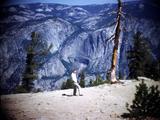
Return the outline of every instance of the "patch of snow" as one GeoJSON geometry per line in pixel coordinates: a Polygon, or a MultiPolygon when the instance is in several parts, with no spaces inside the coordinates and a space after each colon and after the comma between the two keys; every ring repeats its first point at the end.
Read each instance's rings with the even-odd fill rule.
{"type": "Polygon", "coordinates": [[[70,16],[75,16],[73,17],[78,18],[85,17],[88,13],[89,15],[88,11],[84,10],[83,8],[77,7],[74,8],[73,6],[70,10],[69,8],[69,12],[67,14],[70,16]]]}
{"type": "Polygon", "coordinates": [[[12,15],[14,16],[10,16],[6,21],[6,23],[13,22],[24,22],[30,20],[26,17],[25,17],[17,15],[12,15]]]}
{"type": "Polygon", "coordinates": [[[31,14],[25,11],[19,11],[19,14],[28,15],[29,15],[31,14]]]}
{"type": "Polygon", "coordinates": [[[56,10],[63,10],[65,8],[62,6],[58,6],[57,5],[56,10]]]}
{"type": "Polygon", "coordinates": [[[25,9],[25,12],[28,12],[30,16],[34,15],[36,13],[34,11],[27,9],[25,9]]]}
{"type": "Polygon", "coordinates": [[[36,18],[34,19],[38,19],[46,17],[46,15],[40,13],[37,13],[37,15],[36,13],[34,17],[36,18]]]}
{"type": "Polygon", "coordinates": [[[79,15],[87,15],[87,13],[83,12],[78,12],[79,15]]]}
{"type": "Polygon", "coordinates": [[[94,17],[90,17],[84,21],[84,23],[88,23],[92,21],[92,22],[95,21],[97,22],[100,18],[99,16],[92,16],[94,17]]]}
{"type": "MultiPolygon", "coordinates": [[[[68,7],[64,7],[59,10],[66,10],[71,8],[71,6],[66,6],[68,7]]],[[[58,10],[58,9],[57,8],[57,10],[58,10]]]]}
{"type": "Polygon", "coordinates": [[[39,9],[36,9],[37,12],[43,12],[43,9],[37,8],[39,9]]]}
{"type": "Polygon", "coordinates": [[[75,7],[74,9],[80,11],[84,11],[82,12],[88,13],[88,11],[80,7],[75,7]]]}
{"type": "Polygon", "coordinates": [[[52,8],[46,8],[45,11],[47,12],[51,12],[52,10],[52,8]]]}
{"type": "Polygon", "coordinates": [[[17,9],[14,7],[10,7],[8,11],[11,12],[17,12],[17,9]]]}
{"type": "Polygon", "coordinates": [[[74,16],[76,14],[73,12],[71,12],[67,15],[70,16],[74,16]]]}
{"type": "Polygon", "coordinates": [[[26,8],[26,6],[22,4],[20,4],[19,7],[22,8],[26,8]]]}

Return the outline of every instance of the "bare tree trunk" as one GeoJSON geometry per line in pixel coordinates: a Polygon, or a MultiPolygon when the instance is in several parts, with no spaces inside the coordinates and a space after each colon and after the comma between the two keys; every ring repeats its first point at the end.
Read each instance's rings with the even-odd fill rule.
{"type": "Polygon", "coordinates": [[[117,16],[116,25],[115,34],[114,45],[112,57],[111,70],[110,68],[111,71],[110,76],[111,78],[109,79],[113,82],[117,81],[116,76],[116,71],[117,59],[118,55],[117,54],[118,52],[119,40],[121,29],[121,18],[122,8],[122,4],[121,0],[118,0],[118,7],[117,16]]]}

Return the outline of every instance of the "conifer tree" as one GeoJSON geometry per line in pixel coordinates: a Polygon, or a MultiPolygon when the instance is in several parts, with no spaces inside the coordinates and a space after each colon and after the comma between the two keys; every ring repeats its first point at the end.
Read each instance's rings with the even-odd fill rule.
{"type": "Polygon", "coordinates": [[[149,69],[151,75],[150,75],[152,79],[156,80],[160,80],[160,59],[158,60],[153,61],[150,67],[150,71],[149,69]]]}
{"type": "Polygon", "coordinates": [[[39,47],[40,44],[44,44],[39,40],[39,34],[35,32],[32,32],[31,38],[32,38],[30,43],[27,48],[26,62],[25,66],[25,70],[23,74],[22,85],[25,90],[29,92],[30,92],[33,86],[33,80],[37,79],[38,77],[38,72],[37,74],[38,66],[39,68],[41,64],[42,64],[39,57],[45,57],[48,53],[52,46],[52,43],[47,49],[45,48],[41,48],[41,46],[39,47]]]}
{"type": "Polygon", "coordinates": [[[93,81],[94,80],[90,79],[89,84],[90,87],[93,86],[93,81]]]}
{"type": "Polygon", "coordinates": [[[80,75],[80,85],[83,89],[85,86],[85,76],[83,71],[80,75]]]}
{"type": "Polygon", "coordinates": [[[61,89],[68,89],[73,88],[73,83],[72,79],[67,79],[67,81],[66,82],[62,82],[64,83],[62,84],[61,89]]]}
{"type": "Polygon", "coordinates": [[[98,76],[97,74],[96,79],[93,83],[93,86],[96,86],[104,83],[101,76],[99,74],[98,76]]]}
{"type": "Polygon", "coordinates": [[[160,107],[160,91],[158,90],[158,86],[154,86],[148,87],[147,86],[144,82],[143,80],[141,84],[140,82],[139,86],[136,86],[136,89],[135,98],[132,102],[132,105],[129,105],[128,102],[126,106],[129,113],[130,114],[124,114],[121,116],[125,117],[136,118],[134,119],[140,120],[149,118],[154,120],[154,118],[160,118],[160,113],[159,115],[160,107]]]}
{"type": "Polygon", "coordinates": [[[132,48],[131,47],[131,51],[130,49],[127,54],[127,58],[129,59],[129,63],[128,65],[130,73],[129,72],[129,77],[132,78],[136,78],[136,80],[138,76],[143,76],[150,77],[151,73],[150,74],[150,69],[152,62],[152,55],[151,50],[148,43],[147,42],[147,38],[143,37],[141,32],[137,32],[133,37],[134,44],[132,48]]]}
{"type": "Polygon", "coordinates": [[[66,82],[63,82],[61,86],[61,90],[66,89],[66,82]]]}
{"type": "Polygon", "coordinates": [[[66,85],[66,89],[73,88],[73,81],[71,79],[67,79],[66,85]]]}

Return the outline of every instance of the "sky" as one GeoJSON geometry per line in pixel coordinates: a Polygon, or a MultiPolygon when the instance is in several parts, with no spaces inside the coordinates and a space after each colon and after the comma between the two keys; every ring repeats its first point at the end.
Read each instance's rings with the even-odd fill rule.
{"type": "MultiPolygon", "coordinates": [[[[11,4],[18,4],[31,3],[35,3],[39,2],[46,3],[58,3],[62,4],[75,5],[81,5],[96,4],[100,4],[111,3],[115,3],[118,1],[116,0],[8,0],[8,3],[11,4]]],[[[124,1],[138,1],[136,0],[121,0],[124,1]]]]}

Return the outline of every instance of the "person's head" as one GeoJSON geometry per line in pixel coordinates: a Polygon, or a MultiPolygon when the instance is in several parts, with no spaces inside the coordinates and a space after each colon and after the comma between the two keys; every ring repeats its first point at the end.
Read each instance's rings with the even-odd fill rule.
{"type": "Polygon", "coordinates": [[[75,69],[74,68],[73,73],[77,73],[77,70],[75,69]]]}

